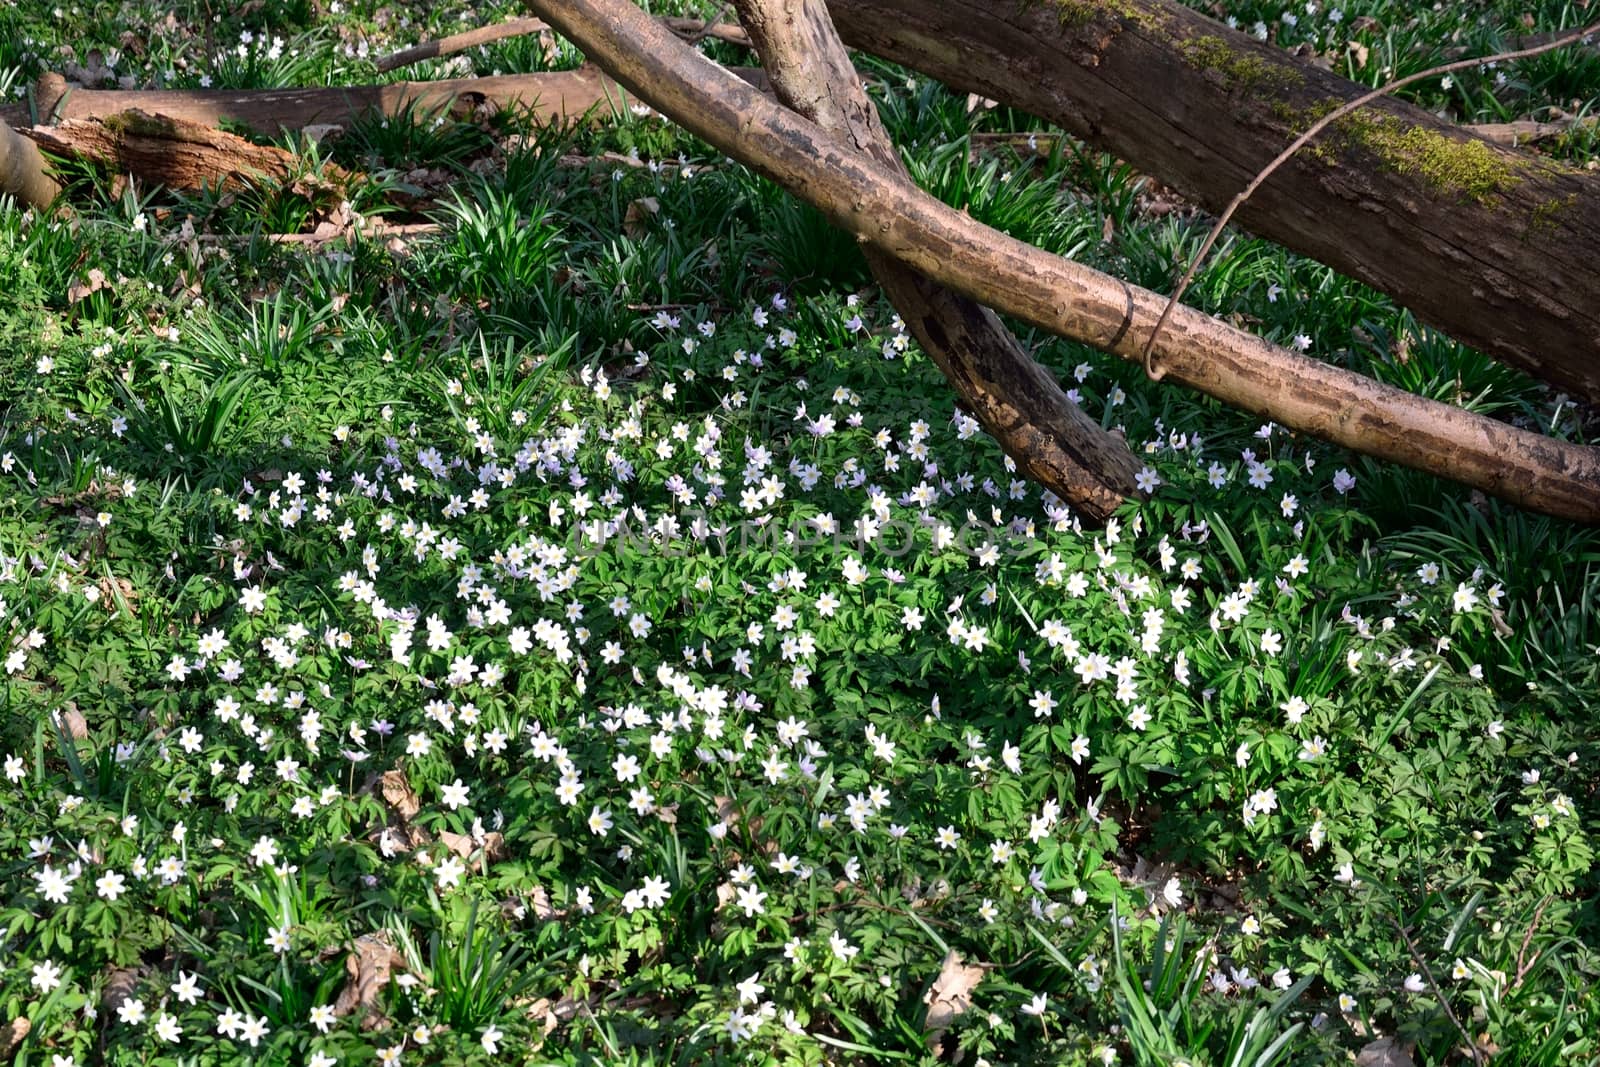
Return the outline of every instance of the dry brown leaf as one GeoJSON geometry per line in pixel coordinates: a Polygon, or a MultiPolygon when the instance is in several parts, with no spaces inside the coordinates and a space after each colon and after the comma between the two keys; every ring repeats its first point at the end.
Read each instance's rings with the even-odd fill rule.
{"type": "Polygon", "coordinates": [[[504,858],[506,851],[504,835],[498,832],[486,833],[481,844],[470,835],[455,833],[451,831],[440,831],[440,839],[451,852],[464,860],[470,859],[481,850],[480,873],[486,873],[489,864],[504,858]]]}
{"type": "Polygon", "coordinates": [[[31,1031],[31,1021],[26,1017],[19,1017],[14,1019],[6,1026],[0,1029],[0,1059],[8,1059],[31,1031]]]}
{"type": "Polygon", "coordinates": [[[74,283],[68,287],[67,296],[69,305],[75,305],[94,293],[109,287],[110,283],[104,273],[97,268],[91,268],[87,273],[85,280],[80,283],[74,283]]]}
{"type": "Polygon", "coordinates": [[[386,1024],[387,1020],[377,1002],[394,969],[405,967],[404,957],[389,943],[386,933],[379,932],[362,935],[353,942],[345,962],[347,980],[334,1005],[334,1014],[341,1017],[360,1011],[360,1027],[365,1030],[376,1029],[386,1024]]]}
{"type": "Polygon", "coordinates": [[[955,949],[950,949],[944,958],[940,972],[922,999],[928,1007],[924,1031],[937,1035],[948,1029],[955,1019],[972,1008],[972,992],[984,977],[985,967],[963,964],[955,949]]]}
{"type": "Polygon", "coordinates": [[[531,1051],[536,1051],[542,1046],[543,1042],[560,1024],[560,1020],[553,1009],[555,1005],[547,998],[541,997],[528,1006],[528,1015],[532,1018],[539,1020],[542,1032],[532,1043],[531,1051]]]}
{"type": "Polygon", "coordinates": [[[530,895],[530,907],[535,917],[541,920],[550,920],[562,918],[568,913],[565,909],[556,909],[551,905],[547,891],[542,885],[536,885],[530,895]]]}
{"type": "Polygon", "coordinates": [[[1351,41],[1348,46],[1350,54],[1354,61],[1357,68],[1364,68],[1369,60],[1370,54],[1368,47],[1358,41],[1351,41]]]}
{"type": "Polygon", "coordinates": [[[631,201],[626,209],[623,224],[624,232],[629,236],[638,236],[645,228],[646,221],[660,212],[659,200],[654,197],[645,197],[631,201]]]}
{"type": "Polygon", "coordinates": [[[1414,1061],[1409,1050],[1393,1037],[1387,1037],[1369,1043],[1360,1050],[1355,1061],[1358,1067],[1414,1067],[1414,1061]]]}
{"type": "Polygon", "coordinates": [[[85,717],[74,703],[68,702],[58,711],[58,721],[63,732],[73,740],[85,740],[89,734],[85,717]]]}
{"type": "Polygon", "coordinates": [[[420,802],[402,770],[396,769],[385,772],[382,776],[380,788],[383,799],[391,806],[402,821],[408,821],[420,812],[420,802]]]}

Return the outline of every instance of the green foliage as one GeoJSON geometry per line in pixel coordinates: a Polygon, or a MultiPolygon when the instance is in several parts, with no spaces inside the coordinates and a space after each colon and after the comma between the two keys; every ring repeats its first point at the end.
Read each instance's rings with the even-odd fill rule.
{"type": "MultiPolygon", "coordinates": [[[[966,415],[870,282],[858,245],[769,184],[658,119],[630,111],[594,128],[529,130],[515,113],[480,121],[417,113],[360,122],[322,145],[373,179],[342,190],[312,179],[186,199],[79,174],[73,221],[0,214],[0,788],[0,1011],[33,1024],[17,1062],[146,1063],[840,1062],[1287,1063],[1340,1062],[1376,1034],[1395,1034],[1424,1063],[1459,1056],[1458,1020],[1508,1062],[1566,1065],[1598,1054],[1594,707],[1600,704],[1600,553],[1592,533],[1472,498],[1453,485],[1345,454],[1174,390],[1078,345],[1022,335],[1093,419],[1124,432],[1158,485],[1099,531],[1023,480],[966,415]],[[928,1028],[950,959],[976,973],[933,1048],[928,1028]],[[271,239],[333,219],[350,233],[314,246],[271,239]],[[391,242],[362,233],[376,219],[442,228],[391,242]]],[[[1164,290],[1206,226],[1145,176],[1028,120],[867,59],[869,87],[914,176],[936,195],[1015,236],[1164,290]]],[[[1582,442],[1593,416],[1420,326],[1384,297],[1259,240],[1230,235],[1191,290],[1198,306],[1409,389],[1582,442]]],[[[205,11],[121,5],[112,15],[0,13],[0,64],[31,75],[55,46],[115,48],[123,28],[144,35],[118,68],[183,86],[367,81],[372,50],[460,28],[460,8],[413,9],[403,32],[380,4],[205,11]]],[[[1368,81],[1470,46],[1522,31],[1519,9],[1305,12],[1232,3],[1242,27],[1337,56],[1363,41],[1368,81]]],[[[1594,96],[1593,62],[1567,55],[1417,88],[1416,101],[1476,121],[1594,96]]],[[[577,55],[527,38],[410,73],[564,67],[577,55]]],[[[1574,134],[1550,150],[1582,163],[1594,137],[1574,134]]]]}

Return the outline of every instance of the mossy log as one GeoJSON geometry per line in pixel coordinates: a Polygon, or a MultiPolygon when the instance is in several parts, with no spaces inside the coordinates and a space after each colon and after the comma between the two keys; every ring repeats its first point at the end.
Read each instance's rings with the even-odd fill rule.
{"type": "MultiPolygon", "coordinates": [[[[1335,268],[1392,296],[1429,325],[1592,404],[1600,400],[1600,177],[1492,143],[1406,103],[1385,98],[1345,119],[1274,174],[1236,216],[1236,224],[1335,268]]],[[[929,74],[950,86],[1030,112],[1156,176],[1210,210],[1219,212],[1296,134],[1366,89],[1223,26],[1170,0],[1061,0],[994,4],[981,0],[826,0],[845,43],[929,74]]]]}
{"type": "MultiPolygon", "coordinates": [[[[781,185],[861,240],[932,280],[1027,323],[1131,360],[1140,359],[1166,301],[1158,295],[1008,237],[934,198],[842,137],[830,134],[680,42],[628,0],[528,0],[532,8],[617,79],[684,128],[781,185]]],[[[1523,506],[1587,523],[1600,523],[1600,450],[1544,437],[1447,404],[1422,398],[1335,366],[1290,352],[1195,310],[1181,306],[1152,345],[1169,378],[1283,425],[1364,452],[1465,483],[1523,506]]]]}

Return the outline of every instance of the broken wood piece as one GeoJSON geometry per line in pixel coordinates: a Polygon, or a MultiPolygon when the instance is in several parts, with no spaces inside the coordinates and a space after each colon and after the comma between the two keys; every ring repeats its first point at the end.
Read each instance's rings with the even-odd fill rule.
{"type": "MultiPolygon", "coordinates": [[[[844,229],[917,270],[983,303],[1053,333],[1136,362],[1166,300],[1159,295],[1015,240],[932,198],[899,175],[744,83],[675,38],[626,0],[531,0],[535,9],[618,79],[684,128],[785,187],[844,229]]],[[[1600,523],[1600,450],[1547,437],[1398,389],[1336,366],[1289,351],[1191,308],[1179,307],[1154,352],[1171,379],[1279,424],[1357,451],[1463,483],[1523,507],[1582,522],[1600,523]]]]}
{"type": "MultiPolygon", "coordinates": [[[[283,149],[258,144],[203,124],[132,110],[102,119],[71,120],[58,126],[35,126],[24,133],[41,148],[57,156],[81,159],[116,169],[150,183],[188,191],[210,188],[234,189],[261,178],[283,181],[295,175],[300,168],[297,156],[283,149]]],[[[348,173],[331,164],[325,164],[323,174],[336,180],[348,180],[348,173]]]]}
{"type": "Polygon", "coordinates": [[[24,205],[37,209],[44,209],[54,202],[61,192],[61,187],[49,173],[48,164],[34,143],[5,124],[0,124],[0,194],[13,196],[24,205]]]}

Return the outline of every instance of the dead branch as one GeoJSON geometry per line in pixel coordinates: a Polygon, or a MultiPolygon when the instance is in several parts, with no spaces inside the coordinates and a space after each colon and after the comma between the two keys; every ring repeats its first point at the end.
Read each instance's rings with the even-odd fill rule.
{"type": "MultiPolygon", "coordinates": [[[[1569,34],[1571,30],[1555,30],[1517,36],[1505,42],[1513,51],[1543,47],[1569,34]]],[[[1588,50],[1600,50],[1600,41],[1595,34],[1591,33],[1578,42],[1581,47],[1588,50]]],[[[1469,49],[1465,47],[1454,47],[1445,50],[1443,54],[1448,60],[1468,55],[1469,49]]]]}
{"type": "MultiPolygon", "coordinates": [[[[991,310],[926,278],[879,249],[869,249],[868,264],[893,305],[968,408],[1025,473],[1095,521],[1104,522],[1136,488],[1134,479],[1140,465],[1122,440],[1105,431],[1068,400],[1054,377],[1027,354],[991,310]]],[[[740,18],[751,37],[779,100],[904,180],[910,179],[820,0],[735,0],[740,18]]]]}
{"type": "MultiPolygon", "coordinates": [[[[298,173],[297,156],[279,147],[257,145],[240,137],[198,123],[133,110],[102,119],[71,120],[55,127],[38,126],[22,132],[51,155],[80,159],[115,168],[147,182],[190,191],[211,187],[229,189],[263,178],[282,181],[298,173]]],[[[349,179],[348,173],[330,163],[322,170],[325,177],[341,182],[349,179]]]]}
{"type": "Polygon", "coordinates": [[[432,59],[451,55],[509,38],[534,34],[551,28],[544,21],[536,18],[517,18],[428,41],[380,57],[374,65],[380,73],[432,59]]]}
{"type": "Polygon", "coordinates": [[[61,187],[48,172],[48,165],[33,142],[22,136],[6,124],[0,124],[0,194],[10,195],[29,207],[44,210],[61,194],[61,187]]]}
{"type": "Polygon", "coordinates": [[[379,220],[368,220],[358,225],[340,224],[329,221],[321,222],[313,231],[301,233],[276,232],[263,234],[245,233],[201,234],[193,238],[200,245],[217,245],[247,243],[260,239],[275,244],[316,248],[344,239],[357,238],[373,241],[403,242],[417,238],[433,236],[443,232],[443,226],[432,222],[392,224],[379,220]]]}
{"type": "Polygon", "coordinates": [[[1474,1064],[1481,1064],[1483,1059],[1481,1050],[1456,1015],[1450,1003],[1448,996],[1438,984],[1426,960],[1417,947],[1408,930],[1403,926],[1395,914],[1385,915],[1401,937],[1413,960],[1419,967],[1429,986],[1472,1057],[1474,1064]]]}
{"type": "Polygon", "coordinates": [[[1593,115],[1582,117],[1563,115],[1562,117],[1544,121],[1525,120],[1502,123],[1491,123],[1467,125],[1462,128],[1493,143],[1514,147],[1560,137],[1571,132],[1600,124],[1600,116],[1593,115]]]}
{"type": "MultiPolygon", "coordinates": [[[[536,10],[624,84],[680,125],[809,202],[841,227],[933,279],[1042,329],[1137,361],[1165,298],[1007,237],[954,210],[741,81],[657,26],[627,0],[531,0],[536,10]]],[[[1528,508],[1589,523],[1600,523],[1600,454],[1377,383],[1361,375],[1287,351],[1194,310],[1177,308],[1155,351],[1172,379],[1298,431],[1463,483],[1528,508]]]]}
{"type": "MultiPolygon", "coordinates": [[[[518,18],[421,43],[380,57],[375,64],[378,72],[385,72],[428,60],[456,54],[487,44],[550,30],[549,24],[538,18],[518,18]]],[[[750,47],[750,40],[739,27],[722,24],[719,20],[702,20],[679,17],[662,18],[664,24],[693,43],[708,36],[728,42],[750,47]]]]}

